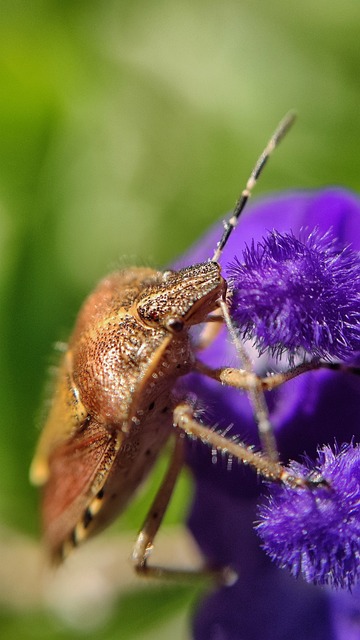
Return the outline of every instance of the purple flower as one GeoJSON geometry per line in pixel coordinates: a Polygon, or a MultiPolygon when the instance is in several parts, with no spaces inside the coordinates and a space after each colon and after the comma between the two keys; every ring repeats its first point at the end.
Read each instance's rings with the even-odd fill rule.
{"type": "MultiPolygon", "coordinates": [[[[289,487],[271,486],[269,500],[259,509],[260,521],[257,530],[263,542],[263,547],[279,566],[288,568],[293,575],[297,577],[301,574],[307,582],[318,584],[327,584],[334,587],[350,588],[356,584],[360,576],[360,450],[358,446],[348,445],[335,452],[329,447],[325,447],[320,451],[315,470],[328,482],[329,486],[315,489],[294,490],[289,487]]],[[[290,466],[295,474],[306,477],[312,468],[310,462],[306,465],[295,463],[290,466]]]]}
{"type": "MultiPolygon", "coordinates": [[[[194,637],[198,640],[262,639],[325,640],[346,638],[339,629],[348,628],[349,618],[339,616],[338,596],[345,597],[342,591],[334,593],[309,584],[300,576],[296,581],[288,571],[280,569],[266,555],[253,529],[259,497],[263,492],[263,485],[254,472],[219,455],[215,462],[210,450],[199,443],[191,441],[188,448],[188,461],[195,479],[195,495],[189,519],[189,526],[208,562],[218,566],[231,565],[240,575],[233,587],[224,587],[207,596],[199,607],[194,620],[194,637]]],[[[261,347],[276,347],[277,352],[285,348],[293,354],[299,347],[313,355],[346,357],[352,362],[352,350],[359,350],[356,315],[359,284],[352,281],[360,276],[356,252],[360,250],[360,201],[354,194],[334,188],[316,192],[287,193],[258,202],[247,209],[230,239],[221,260],[225,277],[229,279],[234,272],[234,259],[242,261],[243,251],[253,252],[260,264],[261,247],[257,252],[258,243],[270,244],[280,237],[285,239],[285,250],[289,252],[291,243],[307,256],[315,250],[315,262],[323,259],[325,267],[320,277],[332,295],[312,312],[307,301],[304,308],[310,319],[322,314],[330,329],[326,339],[311,327],[300,327],[296,338],[288,331],[288,342],[284,344],[283,328],[276,334],[268,321],[268,334],[272,342],[261,341],[265,334],[251,334],[261,347]],[[336,319],[337,313],[343,324],[340,334],[336,319]],[[264,242],[270,228],[277,231],[264,242]],[[334,246],[330,243],[328,232],[337,240],[334,246]],[[335,272],[335,282],[329,274],[335,265],[335,272]]],[[[302,461],[304,452],[314,459],[319,448],[335,441],[353,443],[355,451],[360,420],[360,379],[350,374],[321,370],[302,375],[266,395],[281,460],[286,464],[291,460],[302,461]]],[[[188,389],[197,395],[203,423],[223,429],[233,425],[228,434],[259,448],[258,431],[246,393],[224,387],[203,376],[193,374],[185,380],[188,389]]],[[[199,358],[211,366],[239,366],[236,352],[224,329],[209,348],[199,354],[199,358]]],[[[211,256],[221,233],[219,224],[176,265],[183,266],[205,260],[211,256]]],[[[268,350],[260,357],[251,351],[255,369],[261,376],[285,364],[274,360],[268,350]]],[[[334,584],[351,584],[350,574],[358,571],[352,563],[346,580],[339,564],[337,578],[332,573],[334,584]]],[[[360,596],[356,590],[353,595],[347,594],[347,611],[360,610],[360,596]]],[[[249,319],[251,314],[255,332],[259,308],[250,304],[251,290],[240,293],[248,299],[249,319]]],[[[340,487],[350,460],[343,452],[337,483],[340,487]]],[[[283,326],[287,330],[296,319],[289,305],[289,316],[283,316],[283,326]]],[[[340,491],[332,504],[334,523],[340,512],[340,491]]],[[[352,637],[360,637],[360,621],[351,619],[352,637]]],[[[293,537],[294,548],[299,555],[304,540],[293,537]]],[[[299,306],[299,301],[290,288],[289,300],[299,306]]],[[[355,536],[356,520],[355,515],[350,537],[355,536]]],[[[234,300],[239,283],[235,273],[234,300]]],[[[286,299],[277,291],[276,302],[286,299]]],[[[331,562],[329,553],[324,563],[331,562]]]]}
{"type": "Polygon", "coordinates": [[[229,282],[233,293],[231,315],[236,324],[240,327],[243,339],[252,338],[260,354],[269,348],[273,355],[280,355],[285,351],[290,357],[302,350],[314,357],[332,357],[345,359],[360,349],[360,261],[358,252],[342,247],[338,248],[330,231],[323,236],[315,229],[302,238],[295,237],[293,233],[281,234],[274,230],[255,246],[254,242],[243,251],[243,258],[241,262],[238,257],[228,266],[229,282]]]}

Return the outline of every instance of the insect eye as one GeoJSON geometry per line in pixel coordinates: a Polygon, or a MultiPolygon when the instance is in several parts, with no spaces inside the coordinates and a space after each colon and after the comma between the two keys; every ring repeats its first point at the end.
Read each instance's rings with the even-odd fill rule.
{"type": "Polygon", "coordinates": [[[184,321],[178,318],[170,318],[167,323],[167,328],[174,333],[178,333],[182,331],[184,327],[184,321]]]}

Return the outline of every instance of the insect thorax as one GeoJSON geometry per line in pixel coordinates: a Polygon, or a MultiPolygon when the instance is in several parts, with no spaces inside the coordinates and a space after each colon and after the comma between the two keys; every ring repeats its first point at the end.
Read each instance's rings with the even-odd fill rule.
{"type": "Polygon", "coordinates": [[[170,395],[176,379],[191,370],[194,357],[187,325],[179,333],[169,331],[151,316],[151,311],[156,301],[159,318],[186,317],[201,300],[209,297],[210,293],[219,286],[219,269],[206,264],[202,270],[211,276],[210,281],[199,287],[200,274],[192,274],[190,269],[181,272],[159,272],[148,269],[134,269],[113,274],[101,282],[85,303],[69,344],[72,360],[73,379],[78,393],[89,414],[103,424],[108,424],[127,430],[132,419],[139,411],[143,411],[159,396],[165,393],[170,395]],[[149,309],[151,326],[145,322],[138,311],[149,309]],[[176,298],[181,299],[180,314],[176,303],[176,298]],[[101,303],[101,317],[97,314],[101,303]],[[185,285],[181,287],[186,271],[185,285]]]}

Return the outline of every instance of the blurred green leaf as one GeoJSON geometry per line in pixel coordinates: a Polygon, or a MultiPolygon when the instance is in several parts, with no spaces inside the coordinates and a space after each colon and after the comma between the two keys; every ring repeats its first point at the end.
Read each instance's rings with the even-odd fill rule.
{"type": "Polygon", "coordinates": [[[12,613],[8,611],[0,611],[1,631],[8,640],[18,640],[19,636],[23,640],[39,640],[51,638],[58,640],[76,640],[85,637],[89,640],[97,640],[100,633],[103,640],[112,640],[119,637],[123,640],[150,637],[152,631],[156,628],[156,637],[160,640],[169,637],[169,633],[174,637],[184,637],[183,633],[187,625],[183,616],[179,615],[182,611],[186,610],[199,592],[199,588],[195,586],[174,586],[166,585],[132,591],[119,600],[116,607],[116,611],[101,629],[97,627],[93,629],[85,624],[83,628],[73,629],[53,617],[37,612],[12,613]]]}

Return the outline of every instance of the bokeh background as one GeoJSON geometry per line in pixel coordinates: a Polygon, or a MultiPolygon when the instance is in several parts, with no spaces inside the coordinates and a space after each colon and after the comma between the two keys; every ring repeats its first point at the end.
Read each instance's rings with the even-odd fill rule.
{"type": "MultiPolygon", "coordinates": [[[[185,638],[188,618],[200,592],[196,587],[151,585],[150,589],[135,581],[126,589],[131,543],[144,515],[152,484],[112,530],[90,545],[58,579],[45,577],[40,556],[37,493],[28,483],[28,469],[35,444],[47,370],[54,361],[52,344],[67,337],[81,302],[100,276],[119,265],[133,263],[159,266],[167,264],[194,242],[208,225],[231,208],[257,156],[277,122],[290,107],[299,112],[298,123],[265,172],[256,193],[295,187],[310,188],[332,183],[359,189],[360,91],[360,4],[353,0],[338,2],[305,0],[300,3],[276,0],[270,2],[189,0],[107,0],[34,0],[30,2],[0,0],[0,376],[1,437],[0,454],[0,636],[8,638],[133,638],[185,638]]],[[[191,485],[187,478],[182,481],[168,518],[169,526],[184,518],[191,485]]],[[[179,534],[171,529],[166,543],[174,555],[179,534]]]]}

